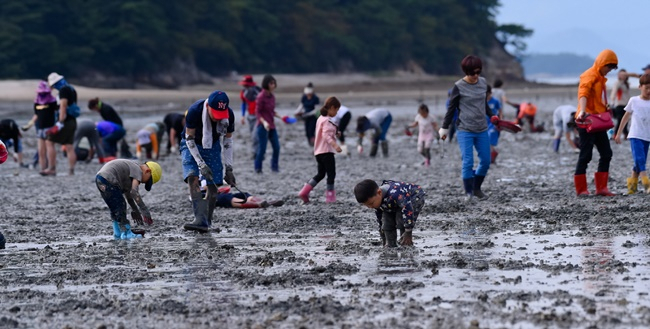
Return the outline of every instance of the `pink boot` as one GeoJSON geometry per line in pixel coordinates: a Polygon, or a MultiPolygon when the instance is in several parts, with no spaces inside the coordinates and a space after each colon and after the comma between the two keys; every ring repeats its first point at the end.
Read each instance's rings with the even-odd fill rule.
{"type": "Polygon", "coordinates": [[[336,197],[335,190],[327,190],[326,193],[326,203],[332,203],[336,202],[336,197]]]}
{"type": "Polygon", "coordinates": [[[301,190],[298,195],[298,196],[304,203],[308,203],[309,201],[309,194],[313,188],[310,184],[306,183],[301,190]]]}

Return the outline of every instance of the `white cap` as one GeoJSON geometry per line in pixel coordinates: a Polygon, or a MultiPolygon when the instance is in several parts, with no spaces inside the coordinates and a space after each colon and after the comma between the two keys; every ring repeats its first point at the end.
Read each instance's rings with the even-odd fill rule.
{"type": "Polygon", "coordinates": [[[48,83],[50,87],[52,86],[64,78],[63,76],[55,72],[53,72],[48,75],[48,83]]]}

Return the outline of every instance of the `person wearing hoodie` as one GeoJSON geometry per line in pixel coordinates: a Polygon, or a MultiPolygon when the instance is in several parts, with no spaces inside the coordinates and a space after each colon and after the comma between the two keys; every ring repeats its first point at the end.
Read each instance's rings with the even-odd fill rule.
{"type": "MultiPolygon", "coordinates": [[[[605,49],[597,56],[592,67],[583,72],[580,76],[580,81],[578,89],[578,104],[576,116],[576,120],[584,119],[589,114],[599,114],[608,111],[605,76],[611,71],[617,69],[618,61],[617,56],[613,50],[605,49]]],[[[609,167],[612,156],[612,151],[609,139],[606,131],[589,133],[585,128],[578,128],[580,143],[580,151],[574,175],[574,183],[577,196],[589,195],[586,173],[588,165],[592,158],[593,148],[595,145],[600,155],[597,171],[595,175],[596,195],[607,196],[614,196],[607,187],[609,167]]]]}

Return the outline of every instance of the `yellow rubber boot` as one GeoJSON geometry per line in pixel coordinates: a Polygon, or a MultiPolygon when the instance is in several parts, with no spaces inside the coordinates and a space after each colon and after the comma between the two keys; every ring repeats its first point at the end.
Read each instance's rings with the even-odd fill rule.
{"type": "Polygon", "coordinates": [[[638,192],[638,178],[632,177],[628,177],[627,180],[628,195],[634,194],[638,192]]]}
{"type": "Polygon", "coordinates": [[[650,193],[650,180],[647,176],[643,176],[642,178],[641,176],[641,181],[644,188],[644,192],[647,194],[650,193]]]}

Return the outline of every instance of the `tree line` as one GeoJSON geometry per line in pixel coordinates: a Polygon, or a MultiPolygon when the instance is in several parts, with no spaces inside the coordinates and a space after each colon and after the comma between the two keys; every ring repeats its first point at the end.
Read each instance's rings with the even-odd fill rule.
{"type": "MultiPolygon", "coordinates": [[[[457,74],[459,60],[468,53],[483,54],[492,45],[499,30],[494,18],[499,0],[298,0],[294,1],[212,0],[161,1],[151,0],[73,0],[61,1],[29,0],[4,0],[0,16],[0,78],[43,78],[51,71],[61,72],[71,77],[83,75],[91,71],[113,76],[136,77],[166,70],[177,61],[188,63],[209,74],[220,75],[233,71],[302,73],[358,71],[370,72],[402,68],[408,63],[415,63],[429,73],[457,74]]],[[[501,39],[502,43],[511,42],[507,35],[501,39]]]]}

